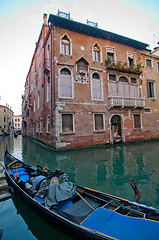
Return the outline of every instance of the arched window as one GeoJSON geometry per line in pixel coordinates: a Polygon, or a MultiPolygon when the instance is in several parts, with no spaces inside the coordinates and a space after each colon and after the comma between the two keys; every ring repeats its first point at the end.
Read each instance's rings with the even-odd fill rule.
{"type": "Polygon", "coordinates": [[[102,100],[102,83],[100,75],[97,73],[93,73],[92,76],[92,99],[95,100],[102,100]]]}
{"type": "Polygon", "coordinates": [[[73,76],[72,78],[71,73],[69,69],[65,68],[63,68],[62,70],[61,68],[59,79],[59,97],[62,98],[73,98],[73,76]]]}
{"type": "Polygon", "coordinates": [[[101,51],[100,46],[96,43],[93,47],[93,61],[101,61],[101,51]]]}
{"type": "Polygon", "coordinates": [[[67,35],[64,35],[61,39],[61,53],[67,55],[71,55],[71,44],[70,40],[67,35]]]}

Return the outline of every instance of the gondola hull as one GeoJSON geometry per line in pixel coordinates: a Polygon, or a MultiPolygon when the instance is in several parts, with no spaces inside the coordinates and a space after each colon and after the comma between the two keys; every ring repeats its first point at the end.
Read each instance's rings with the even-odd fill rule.
{"type": "MultiPolygon", "coordinates": [[[[146,222],[147,221],[152,228],[149,233],[153,235],[154,229],[159,232],[159,210],[149,207],[131,202],[127,200],[107,194],[81,186],[76,186],[77,193],[75,197],[70,200],[74,201],[73,205],[65,210],[61,210],[58,206],[52,209],[50,209],[43,204],[40,204],[21,184],[17,182],[13,173],[10,166],[13,166],[15,162],[21,163],[26,170],[31,173],[35,171],[36,169],[30,165],[26,164],[15,158],[6,151],[4,155],[4,164],[6,176],[10,186],[12,186],[14,190],[26,203],[30,208],[34,211],[44,220],[60,231],[76,239],[105,239],[109,240],[116,239],[123,239],[115,237],[119,234],[113,233],[104,228],[106,228],[102,222],[103,228],[100,226],[98,227],[90,225],[89,220],[94,221],[92,219],[97,216],[97,220],[100,216],[98,212],[102,210],[107,216],[112,211],[115,216],[114,221],[122,216],[121,221],[127,220],[128,228],[131,223],[132,219],[136,217],[137,222],[139,219],[139,225],[143,224],[145,218],[147,218],[146,222]],[[86,206],[89,211],[84,212],[82,217],[74,214],[71,209],[76,205],[80,206],[79,204],[80,200],[86,206]],[[91,204],[94,204],[93,207],[89,206],[88,200],[91,200],[91,204]],[[127,217],[127,215],[131,215],[132,217],[127,217]],[[117,210],[111,209],[115,207],[117,210]],[[127,214],[128,210],[130,213],[127,214]],[[79,200],[80,196],[82,198],[79,200]],[[153,221],[149,220],[152,219],[153,221]],[[99,231],[97,230],[102,229],[99,231]]],[[[135,239],[145,240],[145,237],[141,238],[142,234],[135,239]]],[[[42,174],[47,176],[48,174],[42,171],[42,174]]],[[[80,211],[82,212],[84,208],[81,208],[80,211]]],[[[117,224],[118,223],[114,222],[114,226],[117,224]]],[[[116,231],[115,226],[114,228],[114,232],[116,231]]]]}

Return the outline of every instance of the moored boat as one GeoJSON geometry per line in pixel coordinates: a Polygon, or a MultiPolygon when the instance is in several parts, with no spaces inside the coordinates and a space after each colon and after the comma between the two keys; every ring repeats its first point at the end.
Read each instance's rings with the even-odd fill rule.
{"type": "Polygon", "coordinates": [[[22,197],[29,206],[31,208],[50,224],[62,231],[78,239],[117,239],[126,240],[139,239],[141,240],[158,239],[159,233],[159,211],[158,209],[147,206],[118,197],[85,187],[76,185],[70,183],[66,174],[62,171],[58,170],[51,172],[46,169],[44,171],[39,165],[37,168],[25,163],[14,157],[6,150],[4,157],[4,163],[6,175],[10,184],[18,195],[22,197]],[[45,177],[38,190],[33,189],[29,182],[30,177],[36,177],[41,176],[45,177]]]}

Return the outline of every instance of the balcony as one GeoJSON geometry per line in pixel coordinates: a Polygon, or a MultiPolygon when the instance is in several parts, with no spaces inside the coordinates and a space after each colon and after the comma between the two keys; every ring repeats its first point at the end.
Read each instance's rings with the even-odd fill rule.
{"type": "Polygon", "coordinates": [[[108,105],[109,109],[116,107],[129,108],[144,108],[145,106],[145,99],[143,98],[130,98],[114,97],[109,97],[108,100],[108,105]]]}
{"type": "Polygon", "coordinates": [[[133,66],[128,67],[126,63],[123,63],[120,61],[116,63],[112,62],[108,59],[104,62],[106,63],[106,69],[109,70],[120,72],[126,73],[139,75],[143,73],[142,72],[141,68],[142,68],[141,64],[135,65],[131,65],[133,66]]]}
{"type": "Polygon", "coordinates": [[[49,58],[45,58],[44,67],[44,72],[47,76],[50,72],[50,59],[49,58]]]}

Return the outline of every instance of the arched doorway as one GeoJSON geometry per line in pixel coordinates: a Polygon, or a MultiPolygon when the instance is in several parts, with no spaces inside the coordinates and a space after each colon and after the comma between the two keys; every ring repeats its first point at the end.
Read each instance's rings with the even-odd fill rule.
{"type": "Polygon", "coordinates": [[[122,141],[123,136],[121,135],[123,135],[122,132],[123,134],[122,127],[122,119],[120,115],[116,115],[112,116],[112,117],[110,121],[111,126],[110,139],[111,143],[114,144],[122,141]]]}

